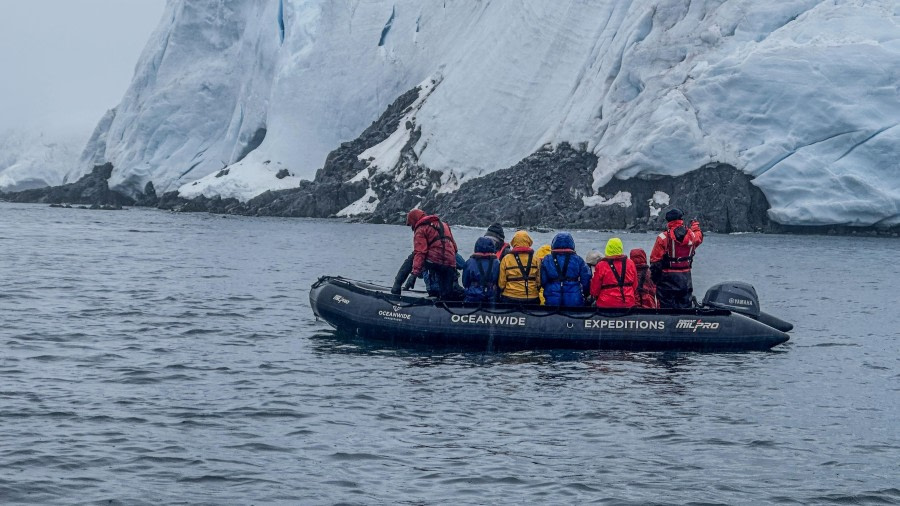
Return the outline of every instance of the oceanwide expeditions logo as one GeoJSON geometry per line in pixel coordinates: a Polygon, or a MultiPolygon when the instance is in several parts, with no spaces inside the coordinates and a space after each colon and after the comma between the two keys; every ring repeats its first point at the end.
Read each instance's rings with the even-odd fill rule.
{"type": "Polygon", "coordinates": [[[395,321],[403,321],[410,320],[412,315],[411,314],[402,312],[403,307],[397,306],[392,306],[392,311],[382,310],[378,310],[378,315],[385,319],[395,321]]]}

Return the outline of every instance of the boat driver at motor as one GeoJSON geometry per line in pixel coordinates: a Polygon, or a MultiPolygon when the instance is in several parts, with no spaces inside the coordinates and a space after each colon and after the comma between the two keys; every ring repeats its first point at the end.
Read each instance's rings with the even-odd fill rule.
{"type": "Polygon", "coordinates": [[[704,240],[699,224],[696,220],[691,221],[689,227],[684,226],[682,210],[673,208],[666,213],[667,229],[658,235],[650,256],[651,273],[656,284],[656,295],[660,308],[692,308],[692,283],[691,268],[696,249],[704,240]]]}

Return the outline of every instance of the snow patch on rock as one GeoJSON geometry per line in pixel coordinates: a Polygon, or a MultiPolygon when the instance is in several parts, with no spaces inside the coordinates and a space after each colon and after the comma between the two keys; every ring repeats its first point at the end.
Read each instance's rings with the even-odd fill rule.
{"type": "Polygon", "coordinates": [[[241,162],[220,170],[179,188],[178,192],[181,197],[190,198],[201,196],[212,197],[219,196],[223,198],[235,198],[242,201],[248,200],[262,193],[259,189],[277,190],[295,188],[299,185],[301,178],[291,175],[279,178],[278,173],[285,169],[280,162],[262,163],[251,162],[245,163],[241,162]]]}
{"type": "Polygon", "coordinates": [[[400,160],[402,150],[409,142],[411,138],[411,130],[415,128],[416,116],[424,102],[440,82],[442,78],[439,73],[434,76],[430,77],[418,85],[419,91],[419,97],[409,106],[409,111],[399,121],[395,130],[387,139],[363,152],[358,156],[358,160],[367,161],[370,167],[376,168],[376,172],[388,172],[395,169],[400,160]]]}
{"type": "Polygon", "coordinates": [[[664,192],[659,191],[655,191],[652,197],[648,200],[649,208],[649,212],[651,217],[655,217],[659,216],[660,212],[664,207],[668,206],[670,202],[670,198],[668,194],[664,192]]]}
{"type": "Polygon", "coordinates": [[[377,207],[380,202],[377,195],[372,188],[369,188],[363,196],[358,200],[349,205],[337,213],[337,216],[342,217],[347,217],[372,213],[377,207]]]}
{"type": "Polygon", "coordinates": [[[607,199],[599,195],[581,197],[585,207],[606,206],[617,205],[621,207],[631,207],[632,203],[632,193],[625,191],[619,191],[612,198],[607,199]]]}

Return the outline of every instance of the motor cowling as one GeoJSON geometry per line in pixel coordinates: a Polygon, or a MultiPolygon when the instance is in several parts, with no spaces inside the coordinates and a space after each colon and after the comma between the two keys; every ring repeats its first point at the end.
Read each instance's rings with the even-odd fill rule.
{"type": "Polygon", "coordinates": [[[732,311],[750,316],[754,318],[758,318],[760,314],[759,300],[754,287],[747,283],[732,281],[713,285],[706,293],[703,300],[703,305],[732,311]]]}

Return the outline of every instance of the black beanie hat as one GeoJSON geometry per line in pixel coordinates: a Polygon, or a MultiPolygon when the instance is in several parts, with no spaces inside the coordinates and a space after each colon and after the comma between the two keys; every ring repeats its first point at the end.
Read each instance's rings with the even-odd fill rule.
{"type": "Polygon", "coordinates": [[[505,241],[504,231],[502,225],[498,223],[492,223],[488,228],[485,236],[489,237],[493,237],[501,241],[501,242],[505,241]]]}
{"type": "Polygon", "coordinates": [[[673,208],[668,211],[665,216],[666,221],[671,221],[675,220],[682,219],[683,215],[682,211],[676,208],[673,208]]]}

